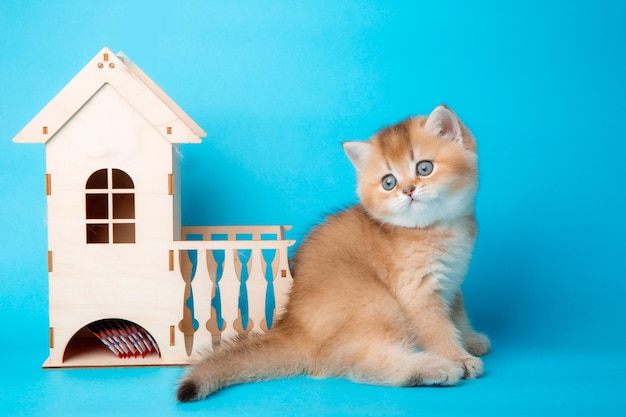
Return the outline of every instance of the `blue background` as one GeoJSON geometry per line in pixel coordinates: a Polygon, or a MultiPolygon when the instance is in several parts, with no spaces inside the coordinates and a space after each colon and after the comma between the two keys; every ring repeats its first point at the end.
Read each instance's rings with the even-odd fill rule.
{"type": "Polygon", "coordinates": [[[626,415],[625,200],[626,2],[467,1],[393,2],[384,1],[85,1],[0,1],[0,358],[0,414],[7,415],[356,415],[626,415]],[[474,325],[492,336],[493,352],[485,358],[486,376],[450,389],[397,389],[356,385],[343,380],[290,379],[234,387],[200,403],[177,405],[173,389],[181,368],[44,371],[39,367],[47,356],[47,275],[43,145],[16,145],[10,141],[103,46],[124,51],[209,133],[203,144],[183,146],[183,220],[186,225],[261,224],[293,224],[289,237],[300,240],[325,214],[355,202],[354,173],[339,144],[342,140],[365,139],[385,125],[415,114],[423,114],[445,101],[475,133],[479,143],[481,182],[477,203],[480,234],[464,290],[474,325]]]}

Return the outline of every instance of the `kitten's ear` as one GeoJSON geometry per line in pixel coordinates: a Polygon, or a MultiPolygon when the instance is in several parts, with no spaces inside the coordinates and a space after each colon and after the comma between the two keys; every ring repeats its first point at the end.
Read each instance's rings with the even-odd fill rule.
{"type": "Polygon", "coordinates": [[[367,160],[369,156],[372,145],[370,143],[361,141],[349,141],[342,144],[344,150],[347,156],[352,163],[355,168],[357,172],[360,172],[364,167],[367,160]]]}
{"type": "Polygon", "coordinates": [[[450,141],[463,142],[461,126],[455,114],[445,106],[441,105],[434,109],[428,117],[424,127],[428,131],[432,134],[450,141]]]}

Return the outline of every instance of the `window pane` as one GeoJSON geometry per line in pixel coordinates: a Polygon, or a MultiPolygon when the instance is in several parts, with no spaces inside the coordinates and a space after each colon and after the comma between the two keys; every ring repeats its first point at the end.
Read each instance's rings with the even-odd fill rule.
{"type": "Polygon", "coordinates": [[[134,200],[134,194],[113,194],[113,219],[135,219],[134,200]]]}
{"type": "Polygon", "coordinates": [[[113,223],[113,243],[135,243],[135,223],[113,223]]]}
{"type": "Polygon", "coordinates": [[[134,187],[133,181],[129,175],[123,171],[118,169],[112,169],[112,175],[113,189],[133,189],[134,187]]]}
{"type": "Polygon", "coordinates": [[[92,174],[87,181],[86,186],[87,189],[108,189],[107,169],[100,169],[92,174]]]}
{"type": "Polygon", "coordinates": [[[108,224],[87,224],[86,228],[87,234],[87,243],[109,243],[109,237],[108,224]]]}
{"type": "Polygon", "coordinates": [[[108,194],[86,194],[86,219],[108,219],[108,194]]]}

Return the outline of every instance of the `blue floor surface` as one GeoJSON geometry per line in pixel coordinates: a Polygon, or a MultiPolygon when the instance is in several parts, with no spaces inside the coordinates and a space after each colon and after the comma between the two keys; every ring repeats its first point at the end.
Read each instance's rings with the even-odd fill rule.
{"type": "MultiPolygon", "coordinates": [[[[72,370],[41,370],[39,364],[43,357],[26,357],[27,350],[11,359],[0,377],[0,416],[192,416],[196,415],[227,416],[396,416],[410,415],[441,416],[626,416],[626,362],[620,352],[608,353],[563,350],[521,349],[508,346],[497,347],[497,339],[494,351],[484,358],[486,373],[482,379],[461,382],[460,386],[448,388],[393,388],[362,385],[339,379],[292,378],[230,387],[203,401],[187,404],[176,404],[174,397],[176,379],[182,374],[182,368],[151,368],[72,370]]],[[[3,344],[3,356],[9,346],[3,344]]]]}

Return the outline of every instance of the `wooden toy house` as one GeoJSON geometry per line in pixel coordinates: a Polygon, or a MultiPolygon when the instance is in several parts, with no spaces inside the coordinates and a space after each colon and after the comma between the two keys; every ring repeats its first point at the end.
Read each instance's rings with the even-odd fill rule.
{"type": "Polygon", "coordinates": [[[206,133],[142,71],[125,56],[103,48],[13,140],[18,143],[44,143],[46,156],[46,189],[47,201],[50,355],[43,367],[73,367],[175,365],[187,363],[194,352],[212,346],[225,336],[267,329],[283,303],[291,283],[287,254],[288,247],[295,242],[283,238],[288,226],[248,227],[185,227],[181,225],[180,200],[179,143],[199,143],[206,133]]]}

